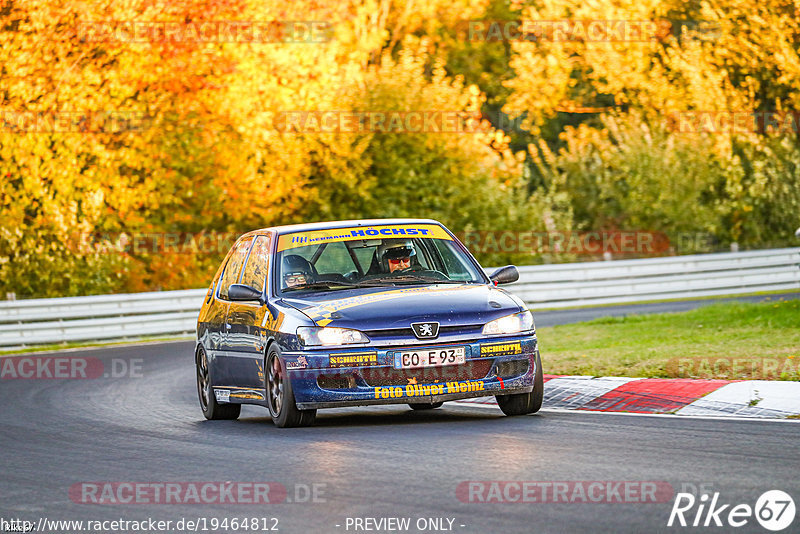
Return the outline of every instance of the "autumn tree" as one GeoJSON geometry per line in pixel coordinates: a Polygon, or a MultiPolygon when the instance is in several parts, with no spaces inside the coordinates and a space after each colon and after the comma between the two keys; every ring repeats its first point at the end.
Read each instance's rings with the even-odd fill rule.
{"type": "MultiPolygon", "coordinates": [[[[580,38],[548,39],[512,43],[516,54],[510,63],[517,75],[506,83],[513,90],[506,107],[528,110],[528,127],[539,132],[560,109],[600,107],[583,128],[565,130],[560,139],[564,145],[546,169],[536,164],[535,172],[552,178],[555,173],[572,199],[581,225],[600,224],[611,219],[617,224],[636,225],[646,221],[660,229],[712,230],[722,243],[734,241],[755,246],[789,243],[800,201],[797,126],[773,133],[753,129],[742,131],[684,131],[673,118],[682,112],[749,113],[798,112],[800,18],[796,3],[777,0],[755,3],[738,0],[706,1],[688,4],[662,1],[597,4],[566,0],[536,3],[523,11],[523,19],[536,20],[652,21],[656,30],[650,39],[613,39],[603,43],[580,38]],[[688,197],[700,216],[687,218],[682,203],[688,197]],[[603,190],[607,203],[601,204],[590,193],[603,190]],[[619,135],[619,131],[640,132],[633,135],[619,135]],[[688,154],[676,161],[675,154],[688,154]]],[[[535,160],[542,162],[542,146],[534,146],[535,160]]]]}

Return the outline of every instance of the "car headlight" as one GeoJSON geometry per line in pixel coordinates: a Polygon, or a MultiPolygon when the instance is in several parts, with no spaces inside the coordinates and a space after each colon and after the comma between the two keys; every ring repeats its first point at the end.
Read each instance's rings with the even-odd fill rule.
{"type": "Polygon", "coordinates": [[[483,334],[509,334],[527,331],[534,329],[534,320],[531,312],[527,310],[526,311],[502,317],[493,321],[486,323],[483,329],[483,334]]]}
{"type": "Polygon", "coordinates": [[[297,334],[301,342],[305,346],[336,345],[367,343],[370,341],[368,337],[358,330],[333,327],[298,327],[297,334]]]}

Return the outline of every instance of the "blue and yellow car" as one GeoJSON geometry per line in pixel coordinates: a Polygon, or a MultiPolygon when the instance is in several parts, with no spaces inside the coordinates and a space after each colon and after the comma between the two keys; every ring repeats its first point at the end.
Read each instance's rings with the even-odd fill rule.
{"type": "Polygon", "coordinates": [[[278,428],[313,424],[318,409],[375,404],[408,404],[413,410],[434,409],[451,400],[494,395],[505,415],[521,415],[539,411],[543,395],[543,376],[532,314],[520,299],[496,286],[519,279],[515,266],[502,267],[488,277],[463,244],[438,221],[417,219],[386,219],[330,222],[274,227],[250,232],[239,238],[227,255],[209,287],[198,319],[195,357],[198,393],[202,410],[207,419],[236,419],[243,403],[266,406],[278,428]]]}

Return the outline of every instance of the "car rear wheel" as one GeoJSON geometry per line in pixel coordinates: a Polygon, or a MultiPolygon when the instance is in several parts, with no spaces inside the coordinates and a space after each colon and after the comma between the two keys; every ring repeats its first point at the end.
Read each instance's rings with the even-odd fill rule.
{"type": "Polygon", "coordinates": [[[420,403],[409,403],[410,408],[413,410],[429,410],[438,408],[442,406],[444,402],[437,402],[432,404],[420,403]]]}
{"type": "Polygon", "coordinates": [[[541,407],[543,399],[543,372],[540,357],[537,351],[535,362],[536,371],[533,390],[528,393],[524,393],[508,395],[497,395],[496,398],[498,405],[505,415],[512,416],[529,414],[538,412],[541,407]]]}
{"type": "Polygon", "coordinates": [[[279,428],[309,426],[315,421],[316,410],[301,410],[297,408],[290,380],[287,375],[286,370],[276,349],[272,347],[268,353],[266,369],[266,385],[267,401],[270,414],[275,425],[279,428]]]}
{"type": "Polygon", "coordinates": [[[206,419],[211,420],[225,420],[238,419],[241,409],[241,404],[221,404],[217,402],[211,383],[211,378],[207,355],[204,349],[201,346],[196,352],[197,387],[201,408],[206,419]]]}

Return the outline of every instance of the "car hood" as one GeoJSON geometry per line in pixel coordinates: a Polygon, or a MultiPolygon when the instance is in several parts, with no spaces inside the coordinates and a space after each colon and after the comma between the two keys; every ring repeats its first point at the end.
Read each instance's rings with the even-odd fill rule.
{"type": "Polygon", "coordinates": [[[502,290],[489,285],[466,284],[462,285],[434,284],[426,286],[379,288],[363,288],[348,290],[328,291],[283,299],[284,302],[301,311],[320,326],[332,326],[365,330],[408,328],[411,322],[438,321],[441,326],[457,326],[482,324],[497,318],[520,311],[525,306],[519,299],[502,290]]]}

